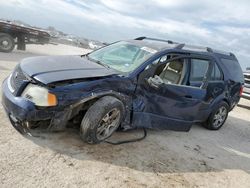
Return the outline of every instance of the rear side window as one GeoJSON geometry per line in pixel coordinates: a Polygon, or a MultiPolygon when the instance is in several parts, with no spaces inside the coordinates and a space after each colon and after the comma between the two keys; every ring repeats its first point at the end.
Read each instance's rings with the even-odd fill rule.
{"type": "Polygon", "coordinates": [[[209,65],[209,61],[200,59],[191,59],[191,66],[190,79],[188,79],[192,82],[193,81],[197,81],[202,82],[207,72],[209,65]]]}
{"type": "Polygon", "coordinates": [[[226,71],[230,78],[231,79],[237,82],[244,82],[244,78],[241,67],[240,66],[238,62],[239,61],[229,59],[221,58],[221,62],[224,68],[225,68],[225,73],[226,71]]]}
{"type": "Polygon", "coordinates": [[[215,63],[212,70],[210,80],[215,81],[224,79],[223,78],[223,76],[217,64],[215,63]]]}

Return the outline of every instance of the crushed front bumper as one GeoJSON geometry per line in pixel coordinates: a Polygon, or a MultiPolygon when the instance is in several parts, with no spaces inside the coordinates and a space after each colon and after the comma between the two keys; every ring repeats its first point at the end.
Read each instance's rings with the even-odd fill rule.
{"type": "MultiPolygon", "coordinates": [[[[38,109],[32,102],[28,100],[21,97],[15,96],[13,95],[8,86],[7,79],[3,81],[2,88],[2,104],[11,123],[16,130],[22,134],[27,134],[29,133],[28,128],[29,122],[36,122],[50,120],[51,124],[55,124],[57,128],[61,126],[61,129],[65,128],[67,123],[68,111],[66,111],[62,108],[58,107],[38,109]]],[[[54,127],[50,125],[49,127],[54,127]]]]}
{"type": "Polygon", "coordinates": [[[21,122],[14,117],[14,116],[10,114],[9,117],[9,119],[12,125],[20,134],[32,136],[27,126],[27,125],[22,122],[21,122]]]}

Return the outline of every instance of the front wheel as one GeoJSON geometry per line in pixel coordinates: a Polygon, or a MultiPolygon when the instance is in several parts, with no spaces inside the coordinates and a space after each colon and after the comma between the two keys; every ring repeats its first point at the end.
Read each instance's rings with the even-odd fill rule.
{"type": "Polygon", "coordinates": [[[82,139],[86,142],[91,144],[95,144],[105,140],[106,139],[112,135],[112,133],[116,131],[116,130],[119,126],[123,118],[124,114],[124,106],[122,102],[116,98],[111,96],[107,96],[100,99],[93,104],[88,110],[82,120],[80,128],[80,135],[82,139]]]}
{"type": "Polygon", "coordinates": [[[204,126],[208,129],[213,130],[217,130],[221,128],[224,124],[228,116],[229,110],[229,106],[226,102],[222,101],[215,109],[211,114],[208,119],[204,124],[204,126]]]}
{"type": "Polygon", "coordinates": [[[11,52],[14,48],[15,46],[15,42],[12,36],[8,34],[4,33],[0,33],[0,51],[3,52],[11,52]]]}

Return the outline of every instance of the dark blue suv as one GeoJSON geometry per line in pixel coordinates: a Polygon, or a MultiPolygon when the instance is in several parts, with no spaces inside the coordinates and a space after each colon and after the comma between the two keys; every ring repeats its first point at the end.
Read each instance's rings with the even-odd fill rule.
{"type": "Polygon", "coordinates": [[[178,131],[189,131],[193,123],[202,123],[207,129],[216,130],[221,128],[227,118],[229,111],[233,109],[241,97],[244,81],[242,70],[234,54],[215,50],[210,48],[193,46],[166,40],[143,37],[136,38],[138,39],[116,42],[86,55],[78,56],[60,56],[34,57],[25,59],[20,62],[12,73],[3,83],[2,103],[12,124],[19,132],[30,134],[31,130],[41,127],[57,131],[65,129],[68,124],[75,123],[80,125],[80,134],[82,139],[89,143],[97,143],[106,139],[119,127],[124,130],[139,128],[147,128],[166,129],[178,131]]]}

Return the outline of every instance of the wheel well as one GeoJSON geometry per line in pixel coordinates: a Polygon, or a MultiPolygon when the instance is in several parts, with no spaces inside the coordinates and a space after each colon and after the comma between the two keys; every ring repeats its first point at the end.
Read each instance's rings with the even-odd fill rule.
{"type": "Polygon", "coordinates": [[[230,105],[231,107],[229,100],[228,101],[225,97],[222,101],[226,102],[230,108],[230,105]]]}
{"type": "Polygon", "coordinates": [[[126,106],[124,102],[121,98],[122,97],[117,97],[116,95],[108,94],[109,95],[104,95],[98,96],[85,102],[84,101],[82,108],[83,106],[83,110],[88,110],[89,107],[94,103],[101,98],[106,97],[113,97],[119,100],[123,103],[124,107],[126,106]]]}
{"type": "Polygon", "coordinates": [[[227,103],[230,108],[230,104],[228,99],[224,98],[221,100],[220,100],[216,103],[211,106],[212,107],[211,110],[208,115],[205,121],[205,123],[213,111],[217,104],[218,104],[222,101],[227,103]]]}
{"type": "Polygon", "coordinates": [[[90,106],[94,104],[95,102],[101,98],[102,97],[95,97],[97,98],[91,99],[83,103],[82,110],[88,110],[90,106]]]}
{"type": "MultiPolygon", "coordinates": [[[[120,99],[114,95],[104,95],[102,96],[98,96],[83,103],[79,105],[73,109],[72,108],[71,116],[69,120],[70,121],[76,119],[81,119],[85,114],[90,107],[98,100],[103,97],[109,96],[112,97],[117,98],[119,101],[120,99]]],[[[123,104],[124,104],[122,100],[121,100],[123,104]]]]}

